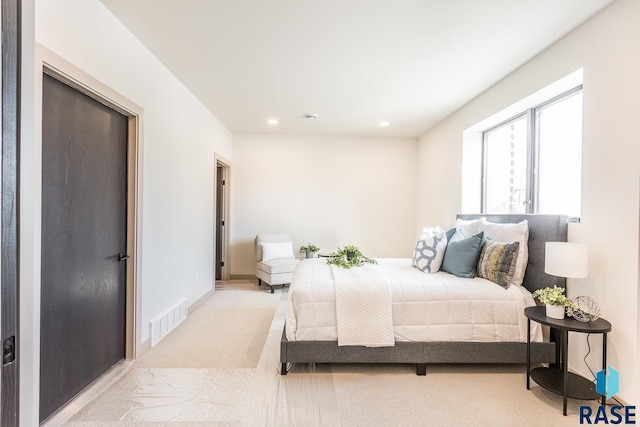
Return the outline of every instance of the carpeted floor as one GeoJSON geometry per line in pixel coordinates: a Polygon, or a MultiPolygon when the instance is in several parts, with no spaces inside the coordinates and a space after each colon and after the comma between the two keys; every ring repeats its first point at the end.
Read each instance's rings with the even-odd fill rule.
{"type": "Polygon", "coordinates": [[[215,295],[192,314],[174,332],[132,365],[123,376],[96,399],[80,410],[66,425],[74,427],[99,426],[394,426],[574,426],[579,424],[579,405],[588,404],[593,407],[597,403],[569,399],[569,416],[562,416],[562,398],[533,384],[531,390],[526,390],[524,365],[428,365],[426,377],[416,376],[414,365],[295,365],[288,376],[279,375],[279,342],[283,327],[287,289],[271,294],[251,283],[219,286],[215,295]]]}
{"type": "Polygon", "coordinates": [[[253,368],[257,366],[274,314],[279,299],[278,295],[265,293],[253,283],[239,282],[226,282],[218,286],[215,294],[200,307],[187,317],[181,325],[136,361],[135,367],[174,368],[253,368]]]}

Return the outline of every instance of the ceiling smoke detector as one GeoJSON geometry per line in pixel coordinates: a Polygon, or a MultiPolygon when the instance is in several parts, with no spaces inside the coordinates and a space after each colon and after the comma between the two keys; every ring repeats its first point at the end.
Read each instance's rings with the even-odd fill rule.
{"type": "Polygon", "coordinates": [[[318,118],[318,114],[314,113],[308,113],[304,115],[305,118],[310,119],[314,119],[318,118]]]}

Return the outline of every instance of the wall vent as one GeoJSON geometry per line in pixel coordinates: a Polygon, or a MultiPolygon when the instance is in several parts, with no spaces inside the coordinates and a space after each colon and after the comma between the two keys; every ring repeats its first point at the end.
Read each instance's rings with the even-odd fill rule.
{"type": "Polygon", "coordinates": [[[150,322],[150,327],[151,347],[154,346],[187,317],[187,298],[182,298],[178,303],[150,322]]]}

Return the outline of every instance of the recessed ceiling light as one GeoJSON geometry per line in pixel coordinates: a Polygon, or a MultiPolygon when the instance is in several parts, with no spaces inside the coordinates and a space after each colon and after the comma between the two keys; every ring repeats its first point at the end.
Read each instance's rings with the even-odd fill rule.
{"type": "Polygon", "coordinates": [[[379,126],[382,127],[387,127],[391,124],[387,121],[383,121],[379,123],[379,126]]]}
{"type": "Polygon", "coordinates": [[[269,125],[274,125],[278,124],[278,120],[272,118],[267,121],[269,125]]]}

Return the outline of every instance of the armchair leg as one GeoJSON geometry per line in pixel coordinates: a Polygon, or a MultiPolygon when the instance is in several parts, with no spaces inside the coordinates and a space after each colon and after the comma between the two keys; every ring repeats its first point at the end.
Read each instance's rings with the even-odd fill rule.
{"type": "Polygon", "coordinates": [[[262,282],[261,279],[258,278],[258,286],[261,286],[262,282]]]}
{"type": "Polygon", "coordinates": [[[274,287],[272,284],[270,287],[270,292],[273,293],[274,293],[274,287]]]}

